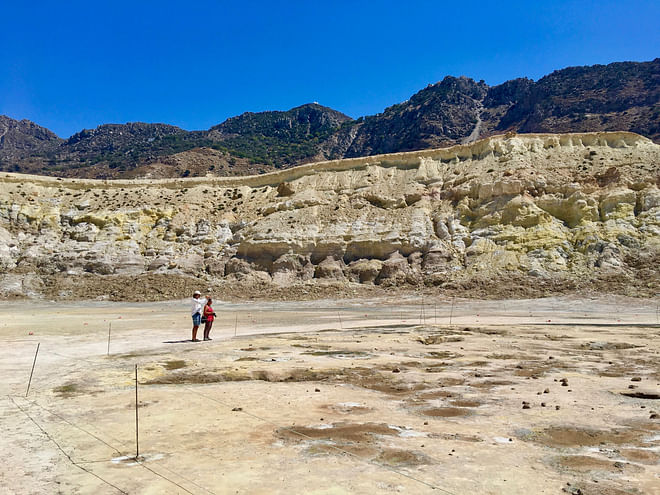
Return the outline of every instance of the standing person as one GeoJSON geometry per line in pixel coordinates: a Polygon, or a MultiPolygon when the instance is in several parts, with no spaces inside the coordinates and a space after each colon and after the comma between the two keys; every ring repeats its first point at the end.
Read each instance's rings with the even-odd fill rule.
{"type": "Polygon", "coordinates": [[[201,320],[204,302],[201,298],[201,292],[195,291],[192,298],[191,312],[193,325],[192,330],[192,342],[199,342],[199,339],[197,339],[197,333],[201,320]]]}
{"type": "Polygon", "coordinates": [[[215,317],[215,313],[212,307],[212,298],[208,297],[205,305],[203,309],[203,315],[206,319],[204,330],[204,337],[203,337],[205,341],[212,340],[209,336],[213,323],[215,317]]]}

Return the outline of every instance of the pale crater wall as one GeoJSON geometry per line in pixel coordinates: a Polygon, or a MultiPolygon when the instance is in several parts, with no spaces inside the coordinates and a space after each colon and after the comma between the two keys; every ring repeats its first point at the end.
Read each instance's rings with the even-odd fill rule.
{"type": "MultiPolygon", "coordinates": [[[[607,272],[635,278],[642,259],[657,260],[660,249],[660,146],[630,132],[549,135],[539,134],[498,136],[449,148],[316,163],[264,175],[250,177],[115,181],[62,179],[14,174],[0,174],[0,296],[43,294],[49,279],[55,276],[125,276],[129,279],[148,273],[175,274],[240,282],[284,285],[328,281],[382,284],[441,284],[457,278],[505,276],[508,272],[535,278],[591,278],[607,272]]],[[[651,276],[650,289],[658,284],[651,276]]]]}

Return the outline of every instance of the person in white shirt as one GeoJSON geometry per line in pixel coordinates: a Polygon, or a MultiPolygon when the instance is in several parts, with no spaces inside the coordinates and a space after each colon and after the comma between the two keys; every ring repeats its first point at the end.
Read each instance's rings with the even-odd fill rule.
{"type": "Polygon", "coordinates": [[[191,312],[193,325],[192,330],[192,342],[197,342],[201,341],[197,338],[197,332],[201,322],[202,311],[206,301],[201,298],[201,291],[194,291],[192,298],[191,312]]]}

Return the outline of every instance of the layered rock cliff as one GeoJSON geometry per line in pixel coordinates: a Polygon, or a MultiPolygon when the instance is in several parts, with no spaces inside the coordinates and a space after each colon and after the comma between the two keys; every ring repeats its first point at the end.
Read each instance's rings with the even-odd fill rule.
{"type": "Polygon", "coordinates": [[[0,176],[0,296],[74,297],[81,294],[119,298],[149,280],[155,293],[137,298],[179,297],[166,288],[177,280],[255,287],[327,284],[374,284],[382,286],[418,285],[465,288],[476,281],[524,287],[609,287],[601,282],[611,280],[612,291],[631,290],[638,295],[652,295],[660,289],[657,263],[660,259],[660,145],[631,132],[507,135],[448,148],[315,163],[264,175],[246,177],[116,181],[61,179],[5,173],[0,176]]]}

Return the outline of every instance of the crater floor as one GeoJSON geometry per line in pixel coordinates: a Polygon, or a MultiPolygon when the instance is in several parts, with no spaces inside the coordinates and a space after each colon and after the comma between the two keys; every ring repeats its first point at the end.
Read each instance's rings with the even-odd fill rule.
{"type": "Polygon", "coordinates": [[[660,328],[657,301],[617,297],[486,301],[409,296],[379,299],[233,303],[215,302],[218,317],[210,342],[191,343],[186,301],[151,303],[1,303],[0,335],[3,345],[1,393],[0,489],[20,494],[43,493],[240,493],[261,494],[418,493],[486,494],[571,493],[596,494],[657,493],[660,482],[660,328]],[[139,383],[139,464],[130,458],[135,455],[135,364],[139,383]],[[28,397],[25,392],[38,342],[40,346],[28,397]]]}

